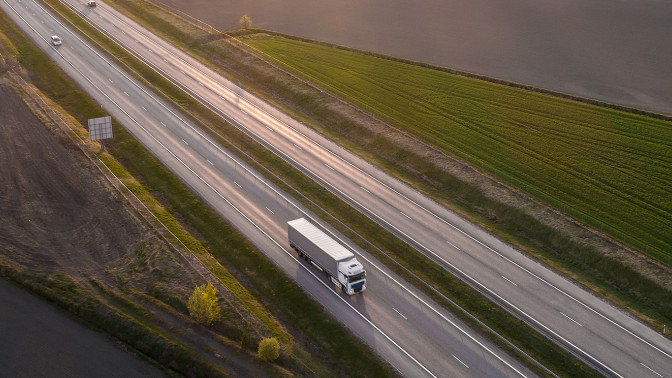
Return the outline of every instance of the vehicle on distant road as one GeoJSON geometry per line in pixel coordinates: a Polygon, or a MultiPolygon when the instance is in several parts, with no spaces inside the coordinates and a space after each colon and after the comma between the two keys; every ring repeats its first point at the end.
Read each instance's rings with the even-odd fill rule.
{"type": "Polygon", "coordinates": [[[52,35],[54,36],[51,36],[51,41],[54,46],[58,46],[62,44],[62,41],[60,37],[56,35],[52,35]]]}
{"type": "Polygon", "coordinates": [[[87,3],[89,7],[95,7],[97,6],[96,1],[92,0],[89,0],[91,1],[87,1],[89,2],[87,3]]]}
{"type": "Polygon", "coordinates": [[[361,292],[366,289],[366,273],[361,263],[355,258],[353,253],[337,242],[304,218],[288,221],[288,237],[291,247],[297,251],[298,255],[325,272],[330,280],[340,287],[342,291],[349,295],[361,292]]]}

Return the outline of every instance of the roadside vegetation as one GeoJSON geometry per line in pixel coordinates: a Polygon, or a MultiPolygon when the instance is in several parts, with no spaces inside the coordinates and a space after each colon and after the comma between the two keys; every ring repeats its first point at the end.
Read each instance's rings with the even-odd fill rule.
{"type": "MultiPolygon", "coordinates": [[[[124,188],[140,199],[155,221],[148,221],[168,244],[151,253],[149,248],[140,244],[134,254],[105,268],[104,276],[117,283],[113,288],[92,278],[86,282],[77,281],[61,273],[30,272],[12,265],[0,265],[0,274],[23,285],[76,315],[88,325],[107,333],[169,372],[192,376],[231,375],[231,371],[219,368],[213,359],[221,363],[220,356],[211,356],[221,347],[236,355],[236,359],[257,364],[262,375],[311,375],[328,376],[342,374],[344,365],[368,376],[392,376],[392,372],[363,345],[327,316],[317,303],[311,300],[255,249],[236,231],[194,197],[182,183],[156,161],[122,128],[115,125],[115,139],[106,143],[111,154],[98,152],[97,156],[124,184],[124,188]],[[150,313],[147,309],[160,310],[189,325],[188,297],[193,286],[177,288],[172,279],[185,279],[189,283],[203,283],[197,268],[175,268],[174,260],[193,258],[216,279],[222,312],[211,327],[198,329],[202,337],[217,340],[220,347],[203,349],[184,332],[187,327],[176,327],[150,313]],[[258,343],[266,336],[279,342],[279,357],[271,364],[255,358],[258,343]],[[172,248],[188,250],[192,256],[165,256],[172,248]],[[167,260],[170,266],[157,266],[157,260],[167,260]],[[195,229],[205,244],[191,234],[195,229]],[[249,289],[241,285],[237,278],[242,278],[249,289]],[[295,342],[293,335],[298,335],[300,343],[295,342]],[[284,321],[280,326],[275,315],[284,321]],[[157,196],[166,200],[159,204],[157,196]],[[261,305],[260,299],[272,308],[261,305]]],[[[65,110],[81,125],[89,118],[101,116],[99,106],[70,82],[66,76],[0,12],[0,45],[4,59],[12,62],[11,69],[17,73],[25,72],[33,84],[65,110]]],[[[85,130],[81,128],[71,134],[87,137],[85,130]]],[[[97,148],[89,144],[87,154],[97,148]]]]}
{"type": "MultiPolygon", "coordinates": [[[[612,298],[632,304],[629,294],[644,295],[657,286],[631,271],[634,276],[628,278],[617,261],[611,276],[606,277],[600,270],[603,265],[614,261],[605,260],[596,252],[582,246],[549,227],[544,226],[523,212],[491,200],[473,187],[433,167],[420,156],[402,150],[383,138],[377,138],[369,132],[325,108],[323,100],[310,87],[298,87],[296,83],[288,83],[282,74],[234,47],[219,34],[205,32],[145,2],[117,0],[116,4],[151,29],[158,30],[170,40],[199,55],[224,74],[239,81],[249,88],[256,88],[258,94],[284,107],[299,118],[313,122],[327,134],[341,141],[357,134],[359,140],[372,143],[358,146],[354,141],[344,141],[360,151],[369,149],[380,154],[373,159],[410,182],[418,182],[423,190],[445,201],[454,202],[464,212],[470,212],[477,221],[513,236],[509,239],[529,246],[529,240],[539,241],[541,254],[553,261],[557,259],[579,273],[596,272],[595,277],[588,279],[590,284],[608,291],[609,284],[628,285],[633,282],[644,281],[615,294],[612,298]],[[473,210],[474,203],[476,208],[487,208],[487,215],[473,210]]],[[[413,272],[439,289],[425,288],[428,293],[456,313],[461,313],[442,294],[459,304],[558,374],[569,376],[583,376],[593,373],[539,334],[531,330],[468,287],[439,269],[422,256],[409,252],[407,246],[395,239],[342,202],[300,174],[229,125],[225,124],[142,65],[138,65],[120,52],[121,58],[174,100],[218,132],[220,140],[255,165],[250,156],[264,165],[257,168],[266,171],[280,185],[291,192],[295,188],[301,188],[304,203],[329,218],[319,207],[328,208],[338,219],[337,226],[361,245],[366,245],[365,239],[373,241],[379,249],[368,245],[369,250],[403,276],[422,287],[413,276],[413,272]],[[364,239],[359,238],[350,228],[357,231],[364,239]],[[228,140],[221,139],[221,135],[226,135],[228,140]],[[339,220],[351,227],[340,225],[339,220]]],[[[654,323],[664,318],[665,305],[635,300],[635,306],[639,311],[653,313],[654,323]]],[[[186,217],[193,209],[181,207],[171,199],[170,204],[173,211],[186,217]]],[[[299,324],[303,324],[302,314],[288,310],[299,324]]],[[[229,259],[241,256],[217,256],[223,263],[233,265],[229,259]]],[[[204,225],[198,232],[208,241],[218,235],[207,236],[200,230],[208,228],[204,225]]],[[[466,321],[476,328],[482,327],[465,315],[466,321]]],[[[199,223],[197,215],[188,222],[199,223]]],[[[101,42],[117,54],[108,42],[101,42]]],[[[150,169],[145,169],[144,173],[149,175],[150,169]]],[[[505,349],[514,354],[505,344],[505,349]]]]}
{"type": "MultiPolygon", "coordinates": [[[[595,373],[556,345],[507,313],[458,280],[442,271],[422,256],[408,249],[406,245],[367,219],[233,127],[227,124],[139,62],[116,49],[113,44],[88,27],[75,16],[72,21],[136,71],[136,77],[143,79],[165,94],[194,118],[198,118],[211,133],[258,169],[267,173],[277,184],[300,197],[305,204],[326,219],[331,216],[321,208],[328,208],[332,214],[338,214],[337,226],[361,245],[366,245],[366,239],[375,241],[379,248],[368,244],[368,249],[376,256],[388,262],[398,273],[416,284],[507,351],[521,359],[542,375],[546,373],[492,333],[476,320],[462,313],[447,297],[452,298],[522,349],[558,374],[569,376],[587,376],[595,373]],[[440,288],[436,290],[419,281],[413,272],[440,288]],[[364,235],[362,239],[338,221],[342,221],[364,235]],[[404,266],[386,256],[384,250],[400,260],[404,266]],[[302,188],[300,193],[292,188],[302,188]]],[[[219,243],[226,243],[226,234],[218,228],[218,217],[186,193],[177,193],[184,190],[176,179],[158,172],[162,169],[153,163],[146,167],[135,156],[140,152],[114,150],[127,167],[149,187],[163,195],[172,212],[191,225],[210,246],[215,257],[226,266],[241,268],[233,273],[256,286],[255,290],[281,319],[285,319],[309,335],[339,327],[320,310],[303,307],[301,298],[306,295],[297,292],[295,285],[286,280],[273,286],[261,279],[280,273],[262,256],[256,253],[217,253],[219,243]],[[241,267],[258,266],[253,273],[241,267]]],[[[171,33],[168,39],[215,59],[215,64],[229,65],[234,64],[236,68],[247,68],[249,55],[226,43],[204,44],[208,40],[219,38],[194,27],[180,19],[164,13],[147,2],[116,2],[128,7],[122,9],[151,28],[155,26],[171,33]],[[196,34],[190,35],[185,32],[194,28],[196,34]],[[230,60],[223,62],[219,59],[230,56],[230,60]],[[165,18],[159,22],[157,14],[165,18]]],[[[342,354],[351,350],[341,343],[321,338],[320,347],[333,353],[320,356],[338,356],[341,361],[347,360],[342,354]]],[[[352,359],[361,359],[361,352],[352,349],[352,359]]],[[[257,79],[267,79],[264,73],[257,72],[257,79]]],[[[67,10],[58,8],[64,14],[68,14],[67,10]]]]}
{"type": "MultiPolygon", "coordinates": [[[[119,9],[149,28],[194,54],[211,67],[330,137],[362,155],[451,208],[493,232],[522,250],[543,261],[630,312],[659,331],[672,321],[672,292],[614,256],[607,256],[582,240],[542,222],[523,208],[512,206],[486,194],[476,185],[448,172],[422,153],[405,149],[392,139],[373,131],[338,109],[339,102],[310,85],[285,74],[246,52],[230,35],[255,35],[257,31],[222,34],[201,29],[186,21],[147,2],[141,1],[116,0],[119,9]]],[[[389,246],[385,231],[374,225],[362,226],[368,221],[311,181],[302,177],[275,156],[266,151],[230,125],[224,124],[189,98],[176,92],[173,86],[160,84],[161,88],[189,111],[196,114],[210,126],[214,125],[221,141],[235,150],[242,156],[248,154],[261,163],[260,170],[272,170],[276,183],[290,191],[301,188],[296,195],[311,198],[302,201],[319,212],[318,206],[329,209],[336,218],[364,237],[358,242],[364,246],[370,239],[379,249],[389,252],[395,261],[402,261],[407,257],[405,245],[389,246]]],[[[151,83],[161,83],[161,78],[150,72],[147,78],[151,83]]],[[[357,240],[346,226],[335,224],[344,232],[357,240]]],[[[411,271],[418,273],[419,266],[412,266],[411,271]]],[[[515,332],[511,332],[513,339],[517,337],[515,332]]],[[[543,97],[550,102],[553,98],[543,97]]],[[[254,166],[255,161],[247,159],[254,166]]]]}

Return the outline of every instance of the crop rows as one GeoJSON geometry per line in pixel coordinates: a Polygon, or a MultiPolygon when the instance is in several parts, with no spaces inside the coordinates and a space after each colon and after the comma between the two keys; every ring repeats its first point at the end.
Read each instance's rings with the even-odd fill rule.
{"type": "Polygon", "coordinates": [[[636,248],[672,267],[672,136],[672,124],[668,122],[557,98],[533,92],[454,75],[444,72],[336,48],[279,37],[256,37],[245,42],[274,58],[288,69],[439,149],[480,169],[592,227],[636,248]]]}

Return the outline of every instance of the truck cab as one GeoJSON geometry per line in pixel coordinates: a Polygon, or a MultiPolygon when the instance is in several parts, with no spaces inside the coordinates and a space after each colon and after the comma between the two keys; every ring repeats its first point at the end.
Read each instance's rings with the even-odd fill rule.
{"type": "Polygon", "coordinates": [[[363,266],[355,259],[339,263],[339,280],[342,288],[349,296],[363,291],[366,289],[366,273],[363,266]]]}

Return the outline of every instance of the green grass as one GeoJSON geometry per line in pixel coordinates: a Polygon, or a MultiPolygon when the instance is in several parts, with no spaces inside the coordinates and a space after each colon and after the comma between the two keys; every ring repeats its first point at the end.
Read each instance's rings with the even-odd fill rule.
{"type": "MultiPolygon", "coordinates": [[[[274,177],[276,183],[287,190],[294,190],[284,184],[289,183],[321,206],[327,208],[340,219],[358,231],[366,240],[370,240],[402,262],[406,267],[438,287],[440,292],[456,301],[560,375],[567,376],[586,376],[592,372],[542,336],[516,320],[469,288],[438,269],[416,253],[409,253],[407,246],[371,222],[362,218],[360,214],[296,171],[229,125],[216,123],[221,122],[187,98],[182,98],[160,79],[153,78],[149,80],[177,101],[224,135],[239,148],[245,151],[274,172],[270,175],[278,175],[285,183],[274,177]]],[[[300,93],[279,83],[277,73],[269,75],[266,66],[258,67],[256,62],[251,63],[241,52],[227,44],[216,41],[208,44],[193,44],[193,38],[181,39],[182,31],[179,20],[154,24],[154,17],[147,16],[147,12],[162,12],[148,7],[146,2],[138,9],[138,3],[116,0],[118,4],[123,4],[128,12],[151,28],[158,28],[184,47],[201,55],[202,59],[209,59],[226,75],[231,75],[253,87],[271,90],[274,99],[279,92],[284,99],[291,98],[292,103],[314,111],[343,127],[356,131],[357,136],[363,133],[353,125],[341,122],[333,113],[326,112],[312,94],[300,93]]],[[[461,193],[466,193],[469,198],[477,197],[482,204],[486,201],[481,193],[444,174],[440,177],[442,182],[461,193]]],[[[292,313],[301,328],[312,326],[311,320],[302,309],[290,308],[284,314],[292,313]]],[[[425,291],[434,296],[436,300],[462,317],[475,328],[481,327],[471,319],[465,317],[449,303],[425,286],[425,291]]],[[[387,261],[397,273],[409,280],[415,282],[413,277],[401,267],[369,247],[370,252],[387,261]]],[[[511,353],[513,352],[497,338],[480,328],[483,333],[511,353]]],[[[302,198],[304,203],[323,217],[328,217],[306,199],[302,198]]],[[[340,226],[339,228],[359,243],[366,243],[340,226]]],[[[394,151],[395,156],[417,158],[404,152],[394,151]]],[[[134,66],[133,59],[121,58],[134,66]]],[[[209,41],[217,40],[207,36],[201,40],[209,41]]],[[[276,298],[276,292],[271,291],[271,298],[276,298]]],[[[509,208],[499,212],[511,213],[509,208]]],[[[226,256],[222,256],[222,261],[226,261],[226,256]]],[[[534,364],[529,364],[534,371],[534,364]]],[[[141,72],[143,68],[135,68],[141,72]]]]}
{"type": "MultiPolygon", "coordinates": [[[[438,269],[416,253],[410,253],[405,245],[362,217],[355,211],[263,149],[229,126],[219,124],[217,129],[285,180],[324,207],[328,208],[342,220],[362,234],[365,238],[374,242],[423,278],[440,287],[439,291],[448,296],[505,335],[560,375],[567,376],[585,376],[593,373],[543,337],[517,321],[466,286],[438,269]]],[[[333,322],[315,325],[315,319],[324,319],[324,315],[308,307],[290,305],[296,301],[290,296],[297,295],[290,281],[276,287],[260,281],[259,293],[266,293],[266,299],[281,317],[289,315],[292,325],[310,334],[327,326],[334,326],[333,322]]],[[[240,59],[239,52],[226,50],[227,45],[193,44],[192,49],[224,66],[227,70],[241,75],[242,80],[250,80],[264,87],[279,91],[285,96],[297,96],[294,92],[278,86],[274,77],[270,79],[266,72],[259,74],[253,66],[240,59]]],[[[205,113],[189,99],[172,89],[153,75],[150,80],[182,105],[197,113],[211,125],[212,116],[205,113]]],[[[453,178],[441,175],[442,184],[454,188],[469,198],[476,197],[483,203],[482,195],[453,178]]],[[[159,27],[166,33],[171,33],[180,44],[192,45],[194,38],[179,40],[183,30],[172,23],[162,22],[159,27]]],[[[256,260],[244,260],[239,263],[232,262],[230,258],[247,257],[247,256],[218,255],[218,259],[229,267],[256,265],[256,260]]],[[[145,17],[146,11],[156,12],[143,6],[142,10],[133,8],[138,4],[117,0],[129,7],[134,15],[145,17]]],[[[412,281],[412,277],[402,268],[378,253],[371,251],[380,258],[387,261],[399,274],[412,281]]],[[[298,95],[296,103],[311,105],[312,98],[298,95]]],[[[336,353],[342,350],[337,344],[321,346],[325,350],[336,353]]],[[[419,158],[408,153],[395,151],[395,157],[415,159],[419,158]]],[[[458,311],[443,299],[434,294],[434,298],[452,311],[458,311]]],[[[135,67],[133,59],[121,58],[135,67]]],[[[511,213],[509,209],[497,210],[498,213],[511,213]]],[[[475,329],[480,327],[472,321],[466,319],[475,329]]],[[[355,241],[363,242],[345,230],[355,241]]],[[[142,68],[136,66],[137,71],[147,74],[142,68]]],[[[308,206],[319,211],[304,198],[308,206]]],[[[284,184],[276,179],[277,183],[289,190],[284,184]]],[[[147,169],[146,173],[151,175],[152,169],[147,169]]],[[[499,343],[496,337],[491,337],[494,341],[499,343]]],[[[146,17],[151,22],[154,17],[146,17]]],[[[432,295],[432,290],[424,289],[432,295]]],[[[218,234],[214,232],[213,237],[217,238],[218,234]]],[[[178,196],[177,201],[183,200],[178,196]]],[[[184,211],[189,212],[188,206],[184,211]]]]}
{"type": "MultiPolygon", "coordinates": [[[[151,210],[169,227],[177,221],[170,214],[180,214],[184,220],[206,240],[207,252],[197,239],[181,230],[172,229],[185,244],[195,249],[195,254],[219,278],[230,284],[236,278],[243,278],[246,288],[235,282],[234,294],[244,303],[255,302],[261,298],[269,307],[249,309],[262,318],[263,312],[269,310],[283,319],[285,325],[295,332],[300,332],[319,356],[312,355],[304,350],[297,350],[298,359],[283,354],[278,363],[297,374],[327,376],[352,372],[339,369],[354,369],[354,375],[382,377],[393,376],[393,372],[366,347],[326,314],[321,306],[305,294],[241,235],[212,210],[198,200],[177,178],[164,168],[135,140],[122,128],[115,125],[115,137],[107,147],[124,166],[102,155],[112,170],[127,184],[129,189],[146,202],[151,210]],[[160,192],[170,204],[170,209],[164,209],[148,196],[149,191],[160,192]],[[141,185],[128,175],[129,171],[146,186],[141,185]],[[218,263],[209,262],[209,256],[214,256],[218,263]],[[231,276],[227,269],[232,270],[236,277],[231,276]],[[248,288],[255,297],[251,299],[248,288]]],[[[8,36],[0,40],[12,41],[23,65],[28,69],[32,82],[82,123],[89,118],[100,116],[97,105],[71,83],[65,74],[36,47],[22,35],[4,15],[0,12],[0,30],[8,36]]],[[[194,359],[195,370],[202,376],[213,375],[201,369],[200,357],[180,346],[174,352],[172,343],[161,352],[158,347],[147,352],[150,356],[158,354],[157,360],[172,368],[178,363],[186,366],[190,363],[183,355],[194,359]],[[171,365],[169,358],[176,358],[171,365]]],[[[119,322],[104,323],[100,327],[132,345],[143,342],[141,338],[125,338],[119,322]]],[[[191,99],[174,87],[165,86],[163,90],[180,103],[193,105],[191,99]]],[[[161,83],[161,78],[139,62],[129,58],[130,64],[135,64],[157,83],[161,83]]],[[[119,55],[125,57],[123,52],[108,41],[107,47],[119,55]]],[[[144,329],[144,337],[151,339],[161,337],[144,329]]],[[[278,327],[261,318],[273,330],[278,327]]],[[[64,297],[67,293],[55,295],[55,300],[64,297]]],[[[0,267],[0,274],[10,276],[7,272],[0,267]]],[[[274,336],[287,331],[278,329],[274,336]]],[[[100,35],[89,30],[90,35],[100,35]]],[[[80,27],[87,27],[79,21],[80,27]]]]}
{"type": "Polygon", "coordinates": [[[262,51],[290,71],[356,105],[451,156],[465,161],[477,168],[573,217],[583,223],[637,249],[655,259],[672,267],[672,136],[671,122],[622,112],[456,75],[428,68],[327,46],[281,37],[259,35],[245,39],[246,43],[262,51]]]}

